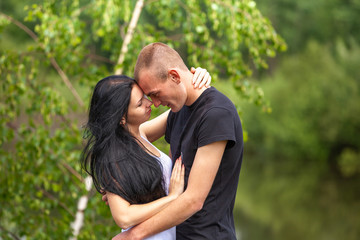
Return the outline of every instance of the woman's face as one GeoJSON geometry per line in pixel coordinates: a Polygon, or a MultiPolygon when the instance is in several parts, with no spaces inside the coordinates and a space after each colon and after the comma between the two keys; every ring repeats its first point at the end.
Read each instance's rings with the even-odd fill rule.
{"type": "Polygon", "coordinates": [[[137,84],[134,84],[131,92],[131,96],[129,105],[128,109],[127,118],[126,122],[128,126],[137,126],[143,123],[149,119],[151,114],[151,108],[152,102],[146,98],[146,97],[143,92],[137,84]]]}

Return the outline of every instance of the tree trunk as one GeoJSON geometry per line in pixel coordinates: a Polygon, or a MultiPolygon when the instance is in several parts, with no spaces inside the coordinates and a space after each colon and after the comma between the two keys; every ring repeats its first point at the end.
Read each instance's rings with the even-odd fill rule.
{"type": "Polygon", "coordinates": [[[135,7],[132,18],[131,19],[128,30],[123,41],[122,47],[121,50],[117,63],[115,73],[116,75],[122,74],[123,69],[122,65],[124,61],[126,53],[127,53],[128,49],[127,47],[129,43],[130,43],[136,26],[142,10],[144,3],[144,1],[142,0],[138,0],[135,7]]]}

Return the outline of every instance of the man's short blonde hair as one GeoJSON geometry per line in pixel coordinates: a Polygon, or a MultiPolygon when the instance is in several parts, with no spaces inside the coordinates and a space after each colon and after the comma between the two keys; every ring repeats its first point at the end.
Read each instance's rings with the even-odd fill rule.
{"type": "Polygon", "coordinates": [[[177,67],[183,70],[187,70],[187,67],[184,62],[180,55],[173,49],[167,45],[160,42],[155,42],[157,43],[152,43],[144,47],[139,54],[135,67],[134,74],[135,81],[139,81],[139,74],[141,70],[150,68],[156,71],[157,77],[162,80],[166,80],[168,76],[168,69],[172,67],[177,67]]]}

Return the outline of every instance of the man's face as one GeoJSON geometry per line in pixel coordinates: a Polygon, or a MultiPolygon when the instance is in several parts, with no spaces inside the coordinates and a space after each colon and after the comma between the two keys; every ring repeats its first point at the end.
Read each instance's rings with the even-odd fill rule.
{"type": "Polygon", "coordinates": [[[181,83],[178,83],[169,78],[166,80],[160,80],[156,75],[151,69],[145,69],[140,71],[139,76],[138,83],[141,88],[148,97],[150,97],[156,108],[161,105],[170,107],[173,112],[177,112],[184,106],[186,99],[186,92],[184,87],[181,83]]]}

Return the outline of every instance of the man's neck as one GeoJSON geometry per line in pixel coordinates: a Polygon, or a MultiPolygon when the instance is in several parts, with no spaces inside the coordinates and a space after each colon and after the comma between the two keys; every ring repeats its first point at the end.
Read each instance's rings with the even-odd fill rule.
{"type": "Polygon", "coordinates": [[[189,72],[190,74],[188,77],[187,81],[184,83],[186,88],[187,94],[187,99],[185,103],[186,106],[189,106],[193,104],[201,95],[207,88],[204,85],[201,89],[197,88],[194,88],[194,86],[192,83],[192,78],[193,74],[189,72]]]}

